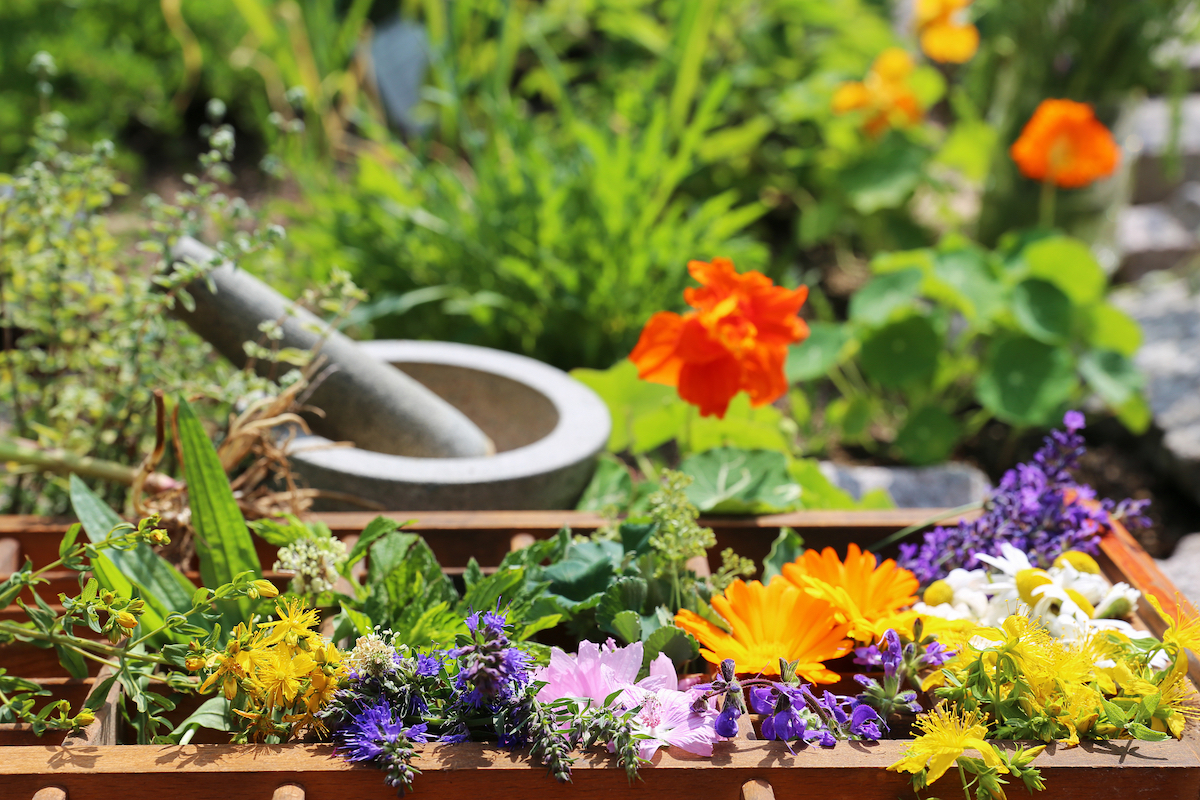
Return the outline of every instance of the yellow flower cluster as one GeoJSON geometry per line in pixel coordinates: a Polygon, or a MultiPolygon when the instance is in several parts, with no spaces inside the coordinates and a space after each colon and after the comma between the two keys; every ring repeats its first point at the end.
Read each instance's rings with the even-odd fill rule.
{"type": "Polygon", "coordinates": [[[997,692],[1002,697],[1018,697],[1021,711],[1030,719],[1042,718],[1048,721],[1042,740],[1058,739],[1069,745],[1078,744],[1081,734],[1093,738],[1129,738],[1108,720],[1107,704],[1126,712],[1147,698],[1158,696],[1150,723],[1152,730],[1180,737],[1185,717],[1197,714],[1186,689],[1186,655],[1179,646],[1171,653],[1173,637],[1189,639],[1185,647],[1200,643],[1195,630],[1184,637],[1177,637],[1175,624],[1164,639],[1175,664],[1168,670],[1157,670],[1150,666],[1150,653],[1135,647],[1125,635],[1114,631],[1097,631],[1085,639],[1069,643],[1052,637],[1044,628],[1021,614],[1008,617],[999,628],[977,628],[972,636],[956,643],[959,653],[943,667],[961,684],[969,681],[972,671],[1006,675],[997,692]],[[1012,669],[1001,669],[1008,662],[1012,669]]]}
{"type": "Polygon", "coordinates": [[[219,683],[225,697],[232,702],[234,712],[248,721],[248,736],[258,741],[270,735],[292,738],[305,727],[322,728],[316,713],[331,700],[346,669],[339,649],[315,631],[319,618],[316,609],[306,609],[302,600],[292,599],[277,606],[277,620],[259,624],[256,631],[240,624],[234,628],[224,650],[204,652],[196,646],[185,664],[191,671],[210,670],[200,689],[203,694],[219,683]]]}

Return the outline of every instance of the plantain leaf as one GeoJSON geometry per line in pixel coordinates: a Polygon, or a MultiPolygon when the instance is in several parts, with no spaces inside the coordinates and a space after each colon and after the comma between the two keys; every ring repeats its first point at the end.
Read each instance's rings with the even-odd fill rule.
{"type": "MultiPolygon", "coordinates": [[[[130,550],[107,550],[92,561],[92,570],[101,586],[124,597],[133,597],[133,586],[147,605],[141,619],[141,627],[147,630],[162,626],[169,613],[186,613],[192,606],[192,599],[197,587],[143,541],[130,550]]],[[[114,527],[125,523],[106,503],[93,493],[77,475],[71,474],[69,484],[71,505],[91,542],[102,541],[114,527]]],[[[151,644],[162,644],[172,641],[186,641],[188,637],[176,632],[165,631],[151,640],[151,644]]],[[[196,619],[196,623],[210,628],[206,622],[196,619]]]]}
{"type": "MultiPolygon", "coordinates": [[[[190,405],[181,397],[178,408],[178,427],[189,497],[189,504],[196,536],[195,542],[201,577],[205,585],[214,589],[233,580],[240,573],[249,571],[257,578],[261,578],[261,567],[247,526],[235,499],[215,449],[190,405]]],[[[252,604],[248,598],[239,598],[234,601],[222,601],[220,607],[227,629],[250,618],[252,604]]]]}

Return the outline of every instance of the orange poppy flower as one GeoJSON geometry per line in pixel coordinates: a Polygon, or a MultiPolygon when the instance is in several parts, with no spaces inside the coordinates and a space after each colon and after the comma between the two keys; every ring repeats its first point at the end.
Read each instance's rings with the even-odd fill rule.
{"type": "Polygon", "coordinates": [[[703,646],[699,653],[710,663],[717,664],[727,658],[734,659],[738,673],[779,675],[779,658],[799,662],[797,674],[809,682],[834,683],[839,677],[822,663],[850,653],[851,642],[845,638],[847,625],[834,620],[833,610],[827,602],[801,591],[784,581],[772,581],[768,587],[757,581],[735,580],[723,593],[712,598],[713,607],[730,625],[733,633],[728,633],[697,614],[685,609],[676,613],[675,624],[696,637],[703,646]]]}
{"type": "Polygon", "coordinates": [[[754,406],[766,405],[786,393],[788,383],[783,370],[789,344],[805,340],[809,327],[796,315],[807,296],[807,287],[791,290],[775,286],[769,278],[754,270],[739,275],[729,259],[717,258],[710,262],[690,261],[687,270],[702,287],[685,289],[684,299],[694,310],[682,315],[671,312],[658,312],[648,321],[630,357],[643,380],[676,387],[682,400],[699,407],[701,415],[723,417],[731,400],[741,390],[747,391],[754,406]]]}
{"type": "Polygon", "coordinates": [[[919,583],[913,572],[898,566],[891,558],[879,564],[874,554],[861,551],[857,544],[851,543],[844,562],[839,559],[833,548],[829,547],[820,552],[808,550],[794,562],[784,565],[779,578],[832,605],[838,617],[850,626],[850,635],[861,641],[870,642],[876,639],[875,623],[916,602],[919,583]]]}
{"type": "Polygon", "coordinates": [[[839,87],[833,97],[832,105],[834,112],[839,114],[854,111],[865,111],[864,129],[872,136],[877,136],[891,127],[897,127],[917,122],[922,118],[923,112],[917,99],[908,84],[908,79],[914,69],[914,64],[910,55],[902,49],[892,47],[882,52],[873,63],[864,81],[846,83],[839,87]]]}
{"type": "Polygon", "coordinates": [[[916,7],[916,23],[922,50],[930,59],[942,63],[964,63],[974,56],[978,49],[980,39],[978,29],[972,24],[960,21],[961,12],[970,5],[971,0],[918,0],[916,7]]]}
{"type": "Polygon", "coordinates": [[[1120,152],[1110,131],[1096,119],[1092,108],[1086,104],[1064,99],[1046,99],[1040,104],[1009,152],[1024,176],[1039,181],[1049,181],[1063,188],[1079,188],[1112,174],[1120,160],[1120,152]]]}

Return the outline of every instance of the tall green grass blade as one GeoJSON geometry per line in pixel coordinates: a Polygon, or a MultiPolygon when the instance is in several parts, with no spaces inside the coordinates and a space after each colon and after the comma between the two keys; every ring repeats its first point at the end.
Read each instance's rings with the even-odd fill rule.
{"type": "MultiPolygon", "coordinates": [[[[196,536],[195,545],[203,584],[211,589],[232,581],[240,573],[248,570],[261,578],[261,568],[248,527],[239,509],[217,454],[200,421],[185,399],[180,398],[178,412],[178,427],[193,525],[196,536]]],[[[222,607],[226,630],[250,618],[251,604],[247,598],[241,598],[222,607]]]]}

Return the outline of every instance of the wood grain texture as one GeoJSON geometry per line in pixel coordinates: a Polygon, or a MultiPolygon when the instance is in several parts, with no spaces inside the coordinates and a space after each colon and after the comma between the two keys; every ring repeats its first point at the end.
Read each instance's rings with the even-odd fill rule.
{"type": "Polygon", "coordinates": [[[68,800],[68,794],[62,787],[56,786],[48,786],[37,791],[33,796],[33,800],[68,800]]]}
{"type": "MultiPolygon", "coordinates": [[[[422,746],[414,764],[422,773],[415,781],[416,795],[462,797],[484,800],[533,796],[593,800],[609,797],[696,797],[738,800],[746,783],[760,779],[769,783],[777,797],[853,797],[865,800],[888,800],[909,795],[906,777],[884,769],[900,757],[904,742],[842,743],[832,749],[800,747],[794,755],[778,742],[719,743],[710,759],[671,749],[658,754],[632,787],[607,754],[591,753],[578,760],[571,785],[556,784],[541,767],[531,765],[525,755],[479,744],[422,746]]],[[[48,747],[0,748],[0,784],[15,797],[29,796],[49,780],[67,788],[72,800],[107,800],[113,796],[137,800],[159,800],[167,792],[175,800],[229,797],[270,797],[282,783],[302,782],[306,800],[395,798],[395,791],[385,786],[379,769],[347,765],[326,745],[192,745],[52,748],[48,747]]],[[[1177,743],[1092,743],[1039,758],[1048,787],[1038,800],[1101,800],[1105,798],[1193,798],[1200,796],[1200,758],[1177,743]]],[[[953,774],[940,790],[958,792],[953,774]]]]}
{"type": "Polygon", "coordinates": [[[272,795],[272,800],[306,800],[306,792],[302,785],[291,783],[287,783],[276,788],[272,795]]]}
{"type": "Polygon", "coordinates": [[[775,800],[775,795],[773,789],[768,781],[760,778],[748,781],[741,787],[740,800],[775,800]]]}

